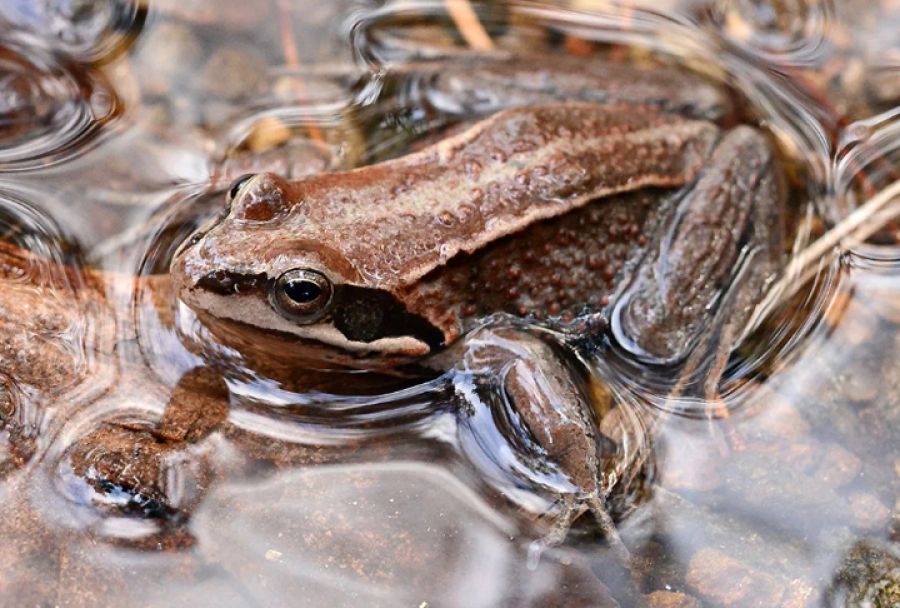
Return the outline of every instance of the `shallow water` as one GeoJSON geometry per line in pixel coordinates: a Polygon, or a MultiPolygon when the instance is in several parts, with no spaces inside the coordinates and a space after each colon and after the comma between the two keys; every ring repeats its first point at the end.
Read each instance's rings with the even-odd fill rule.
{"type": "MultiPolygon", "coordinates": [[[[492,386],[460,372],[425,382],[310,369],[262,374],[241,352],[221,345],[167,287],[163,276],[176,247],[198,226],[220,213],[229,183],[241,174],[266,170],[293,177],[354,167],[395,155],[462,118],[454,99],[407,66],[458,60],[474,53],[439,2],[172,1],[0,2],[0,236],[36,256],[0,264],[0,506],[6,541],[0,551],[0,605],[445,606],[891,606],[900,592],[900,258],[896,214],[865,242],[821,255],[732,355],[716,401],[668,393],[663,372],[613,349],[584,354],[592,390],[616,403],[601,425],[621,446],[602,474],[620,481],[610,505],[631,558],[630,571],[588,521],[579,522],[563,546],[538,550],[567,483],[557,472],[515,455],[516,421],[492,386]],[[125,431],[157,423],[186,378],[227,394],[227,419],[182,449],[150,458],[159,445],[125,431]],[[161,493],[139,497],[96,482],[104,471],[78,469],[85,462],[155,477],[161,493]],[[124,439],[104,454],[91,453],[91,436],[110,427],[124,439]],[[210,359],[216,361],[227,385],[189,372],[210,359]]],[[[770,132],[788,168],[796,253],[900,175],[900,6],[895,2],[712,2],[619,3],[582,1],[475,5],[496,52],[595,53],[618,59],[680,63],[736,90],[748,119],[770,132]]],[[[207,406],[212,419],[222,399],[207,406]]]]}

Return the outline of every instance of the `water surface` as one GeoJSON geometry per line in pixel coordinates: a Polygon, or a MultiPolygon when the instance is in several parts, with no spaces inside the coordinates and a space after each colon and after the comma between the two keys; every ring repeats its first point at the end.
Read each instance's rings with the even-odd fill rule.
{"type": "MultiPolygon", "coordinates": [[[[468,56],[473,44],[439,2],[269,1],[32,2],[3,0],[0,13],[0,228],[3,240],[37,254],[21,266],[3,267],[0,307],[0,369],[29,369],[29,374],[0,373],[0,501],[5,541],[0,549],[0,603],[7,605],[277,606],[633,606],[893,606],[898,600],[900,561],[900,251],[895,213],[866,243],[834,248],[811,265],[792,297],[782,297],[733,356],[716,402],[671,397],[660,391],[655,370],[601,354],[587,362],[620,405],[605,423],[627,439],[631,457],[618,473],[640,479],[613,504],[622,536],[633,557],[630,574],[588,522],[575,527],[566,544],[536,554],[534,544],[549,528],[537,514],[557,508],[554,497],[521,479],[539,475],[506,458],[507,439],[487,393],[463,407],[460,396],[477,394],[466,377],[449,375],[419,384],[348,373],[314,390],[299,391],[253,372],[233,351],[219,350],[231,396],[226,423],[160,468],[168,502],[96,489],[77,473],[78,443],[112,421],[134,425],[159,420],[176,383],[210,353],[203,327],[171,297],[160,306],[150,286],[194,227],[220,212],[229,182],[243,173],[268,170],[294,177],[352,167],[395,155],[461,117],[427,111],[428,83],[391,76],[384,68],[468,56]],[[113,273],[102,300],[81,268],[113,273]]],[[[741,97],[747,119],[768,131],[789,167],[795,252],[827,232],[900,175],[900,9],[895,2],[700,2],[573,2],[474,4],[494,52],[590,55],[680,64],[729,86],[741,97]]]]}

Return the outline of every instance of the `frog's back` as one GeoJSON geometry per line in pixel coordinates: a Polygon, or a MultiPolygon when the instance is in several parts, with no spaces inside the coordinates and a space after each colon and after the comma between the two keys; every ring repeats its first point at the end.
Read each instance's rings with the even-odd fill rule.
{"type": "Polygon", "coordinates": [[[525,318],[569,320],[586,314],[605,312],[631,269],[642,257],[657,225],[672,207],[666,203],[673,191],[664,189],[646,189],[596,201],[563,215],[535,223],[522,232],[497,241],[471,254],[457,256],[447,266],[435,270],[414,287],[419,297],[440,299],[455,311],[466,327],[491,314],[504,313],[525,318]]]}

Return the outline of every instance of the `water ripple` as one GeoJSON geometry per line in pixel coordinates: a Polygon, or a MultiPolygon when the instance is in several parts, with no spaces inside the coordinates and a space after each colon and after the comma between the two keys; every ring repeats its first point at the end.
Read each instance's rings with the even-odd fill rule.
{"type": "Polygon", "coordinates": [[[879,189],[900,178],[900,108],[895,108],[876,116],[851,123],[842,131],[834,161],[834,189],[837,199],[844,204],[839,210],[842,216],[846,215],[857,201],[859,194],[866,195],[872,192],[856,192],[853,187],[862,185],[864,189],[879,189]]]}
{"type": "MultiPolygon", "coordinates": [[[[65,267],[75,268],[84,262],[81,252],[70,233],[53,217],[37,205],[38,193],[0,183],[0,241],[11,250],[28,251],[32,256],[21,258],[22,272],[15,280],[25,283],[38,284],[52,283],[77,289],[80,285],[71,285],[71,279],[80,275],[65,272],[65,267]]],[[[3,280],[9,280],[11,276],[3,276],[3,280]]]]}
{"type": "Polygon", "coordinates": [[[518,50],[505,48],[505,40],[520,37],[524,39],[539,38],[547,31],[606,43],[644,46],[669,53],[694,54],[701,52],[705,43],[704,38],[696,35],[696,27],[686,16],[626,6],[615,6],[611,3],[593,11],[568,10],[535,2],[506,2],[501,5],[487,2],[473,2],[481,23],[499,47],[492,51],[474,51],[458,44],[447,34],[453,27],[444,2],[433,0],[410,0],[391,4],[381,9],[356,13],[348,22],[349,33],[357,62],[371,66],[402,65],[416,61],[493,54],[500,58],[518,50]]]}
{"type": "Polygon", "coordinates": [[[710,10],[711,20],[728,40],[759,58],[775,63],[789,63],[793,65],[815,65],[823,58],[823,51],[827,44],[827,31],[835,17],[833,3],[829,0],[793,0],[786,2],[751,0],[720,0],[710,10]]]}
{"type": "Polygon", "coordinates": [[[11,26],[6,35],[32,46],[48,48],[81,63],[97,63],[109,61],[128,47],[140,31],[146,18],[146,3],[135,0],[106,0],[91,2],[80,0],[14,0],[0,4],[0,30],[4,25],[11,26]]]}
{"type": "Polygon", "coordinates": [[[58,61],[52,56],[35,50],[9,46],[0,48],[0,170],[6,171],[31,169],[61,162],[81,151],[87,142],[96,138],[100,133],[122,110],[122,106],[112,87],[100,74],[58,61]]]}

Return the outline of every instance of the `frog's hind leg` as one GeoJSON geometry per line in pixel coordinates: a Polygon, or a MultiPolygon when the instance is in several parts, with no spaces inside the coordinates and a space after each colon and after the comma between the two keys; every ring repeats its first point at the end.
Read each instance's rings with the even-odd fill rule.
{"type": "Polygon", "coordinates": [[[750,252],[733,279],[732,284],[722,297],[719,309],[719,313],[691,351],[682,368],[678,385],[671,396],[685,396],[701,398],[708,402],[715,402],[719,395],[719,386],[722,379],[732,351],[742,337],[743,327],[765,287],[765,277],[754,272],[757,263],[756,252],[750,252]]]}
{"type": "MultiPolygon", "coordinates": [[[[689,387],[689,395],[712,402],[717,400],[721,381],[731,353],[741,339],[757,305],[762,301],[772,279],[776,276],[784,258],[784,228],[780,210],[784,205],[785,191],[773,159],[766,160],[766,154],[760,149],[762,142],[745,143],[749,174],[756,176],[747,186],[753,186],[741,195],[750,206],[737,241],[743,244],[729,274],[718,279],[721,289],[717,304],[717,313],[703,334],[699,336],[682,368],[683,386],[689,387]]],[[[720,409],[716,414],[725,415],[727,411],[720,409]]]]}
{"type": "Polygon", "coordinates": [[[783,211],[785,192],[782,175],[769,143],[762,134],[748,127],[737,127],[726,134],[711,156],[704,171],[679,204],[674,222],[664,228],[663,246],[650,254],[614,311],[614,330],[620,342],[640,357],[652,362],[681,365],[686,374],[681,379],[702,378],[702,392],[714,393],[728,358],[768,285],[783,264],[785,243],[783,211]]]}
{"type": "Polygon", "coordinates": [[[537,452],[550,460],[576,491],[557,493],[561,508],[552,529],[545,537],[532,543],[529,553],[530,564],[535,561],[545,549],[559,545],[564,541],[573,522],[588,509],[592,510],[604,534],[619,555],[628,557],[600,495],[608,491],[599,472],[602,465],[602,439],[598,428],[592,395],[580,373],[548,342],[535,335],[510,327],[492,327],[479,330],[468,336],[463,361],[467,372],[493,373],[501,369],[504,395],[526,431],[519,439],[524,444],[532,444],[537,452]]]}

